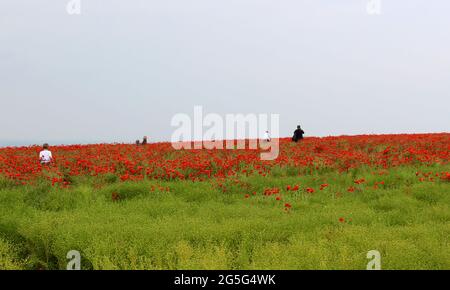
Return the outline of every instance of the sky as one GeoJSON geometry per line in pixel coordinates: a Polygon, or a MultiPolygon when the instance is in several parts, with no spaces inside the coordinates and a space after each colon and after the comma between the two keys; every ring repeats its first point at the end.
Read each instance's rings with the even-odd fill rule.
{"type": "Polygon", "coordinates": [[[380,0],[382,10],[367,10],[368,2],[377,0],[149,0],[81,0],[81,14],[69,14],[65,8],[69,0],[1,0],[0,7],[0,146],[38,144],[45,142],[61,144],[110,142],[132,142],[148,134],[150,142],[169,141],[175,128],[171,126],[171,118],[178,113],[193,115],[195,105],[202,106],[205,113],[228,114],[280,114],[280,136],[290,136],[298,123],[309,136],[404,133],[450,132],[450,2],[446,0],[380,0]]]}

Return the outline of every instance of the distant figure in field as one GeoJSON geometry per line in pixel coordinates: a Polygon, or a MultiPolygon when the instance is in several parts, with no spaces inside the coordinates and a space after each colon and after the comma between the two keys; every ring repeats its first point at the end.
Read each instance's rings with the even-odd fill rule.
{"type": "Polygon", "coordinates": [[[39,154],[39,160],[42,165],[50,165],[53,160],[52,154],[50,150],[49,149],[48,150],[49,146],[46,142],[44,145],[43,143],[43,149],[39,154]]]}
{"type": "Polygon", "coordinates": [[[271,137],[270,136],[269,131],[265,131],[264,135],[264,139],[266,142],[270,142],[271,141],[271,137]]]}
{"type": "Polygon", "coordinates": [[[140,144],[140,140],[136,140],[136,145],[139,146],[140,144]]]}
{"type": "Polygon", "coordinates": [[[297,128],[294,132],[294,134],[292,138],[292,141],[297,142],[302,139],[303,139],[303,136],[305,133],[301,128],[300,126],[297,126],[297,128]]]}
{"type": "Polygon", "coordinates": [[[146,145],[147,143],[147,136],[144,136],[143,138],[142,145],[146,145]]]}

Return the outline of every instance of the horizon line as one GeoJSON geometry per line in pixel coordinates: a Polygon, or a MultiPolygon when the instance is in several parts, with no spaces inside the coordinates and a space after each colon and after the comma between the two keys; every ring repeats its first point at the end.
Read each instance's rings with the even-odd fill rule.
{"type": "MultiPolygon", "coordinates": [[[[316,138],[323,139],[321,138],[344,137],[372,136],[388,136],[411,135],[435,135],[450,134],[450,132],[433,132],[429,133],[376,133],[354,134],[329,135],[325,136],[305,136],[304,139],[316,138]]],[[[55,145],[49,145],[59,147],[68,146],[74,146],[78,145],[82,146],[95,145],[135,145],[135,141],[126,142],[124,141],[107,141],[103,142],[87,141],[76,142],[72,141],[52,141],[50,140],[45,143],[52,143],[55,145]]],[[[42,146],[42,142],[20,141],[0,141],[0,148],[14,148],[33,147],[37,147],[42,146]],[[2,145],[5,143],[12,145],[2,145]]],[[[186,140],[173,142],[169,140],[164,140],[153,142],[148,142],[148,145],[152,144],[171,143],[175,143],[216,142],[220,142],[244,140],[260,140],[264,138],[246,138],[244,139],[233,139],[211,140],[186,140]]],[[[271,138],[274,139],[285,139],[292,138],[292,136],[284,136],[286,137],[271,138]]]]}

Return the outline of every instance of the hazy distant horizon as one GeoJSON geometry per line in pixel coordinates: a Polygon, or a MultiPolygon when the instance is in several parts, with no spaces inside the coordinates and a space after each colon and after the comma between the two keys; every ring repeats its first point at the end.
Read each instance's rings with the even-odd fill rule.
{"type": "MultiPolygon", "coordinates": [[[[134,144],[137,139],[135,140],[123,140],[95,141],[57,141],[54,140],[37,142],[35,141],[16,141],[12,140],[0,141],[0,148],[5,147],[18,147],[35,146],[40,146],[44,143],[48,143],[52,146],[58,146],[81,145],[106,144],[112,144],[116,143],[121,144],[134,144]]],[[[450,134],[450,132],[419,132],[417,133],[390,133],[382,134],[384,133],[372,134],[347,134],[337,135],[315,136],[305,136],[305,138],[311,137],[316,138],[336,137],[351,136],[376,135],[411,135],[434,134],[450,134]]],[[[150,138],[149,143],[167,143],[172,142],[169,140],[151,140],[150,138]]],[[[289,138],[293,136],[282,136],[279,138],[289,138]]]]}

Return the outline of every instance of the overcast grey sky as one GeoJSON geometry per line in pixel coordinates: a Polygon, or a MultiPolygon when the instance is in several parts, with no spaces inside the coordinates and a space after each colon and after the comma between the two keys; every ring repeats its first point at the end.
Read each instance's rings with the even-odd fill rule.
{"type": "Polygon", "coordinates": [[[193,113],[193,105],[202,105],[206,113],[280,113],[281,135],[288,137],[299,122],[309,136],[353,134],[389,133],[450,132],[450,0],[382,0],[382,15],[368,15],[366,8],[367,0],[158,0],[82,0],[81,15],[69,15],[66,11],[67,0],[0,0],[0,144],[23,144],[48,141],[57,143],[132,141],[146,134],[152,140],[169,140],[174,128],[169,125],[174,113],[193,113]]]}

